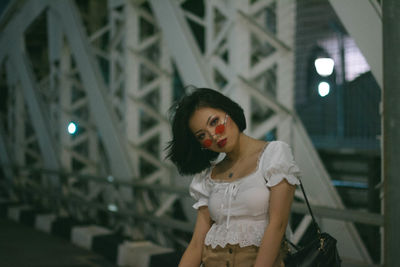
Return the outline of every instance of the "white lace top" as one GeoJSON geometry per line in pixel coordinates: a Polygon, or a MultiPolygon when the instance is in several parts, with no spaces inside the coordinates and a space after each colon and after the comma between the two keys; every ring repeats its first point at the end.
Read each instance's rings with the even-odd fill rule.
{"type": "Polygon", "coordinates": [[[190,187],[190,195],[198,201],[192,206],[196,209],[202,206],[208,206],[211,218],[214,222],[206,236],[205,244],[210,245],[214,248],[218,245],[224,248],[226,244],[237,244],[241,247],[252,245],[259,246],[263,237],[265,228],[268,224],[268,206],[270,194],[268,187],[276,186],[285,178],[290,184],[295,185],[299,184],[298,178],[300,174],[299,169],[294,161],[290,147],[286,143],[279,141],[275,141],[269,143],[259,157],[256,170],[252,173],[246,176],[230,182],[218,180],[214,180],[210,177],[213,166],[194,176],[190,187]]]}

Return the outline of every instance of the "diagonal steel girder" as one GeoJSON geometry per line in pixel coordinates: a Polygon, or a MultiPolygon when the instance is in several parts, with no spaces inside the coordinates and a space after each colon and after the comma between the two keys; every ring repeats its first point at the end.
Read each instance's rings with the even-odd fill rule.
{"type": "Polygon", "coordinates": [[[121,179],[129,180],[133,178],[133,172],[129,160],[128,152],[126,150],[126,142],[122,135],[118,132],[116,120],[109,102],[106,97],[106,86],[100,73],[99,67],[93,54],[78,11],[76,7],[72,1],[56,0],[50,3],[51,8],[50,12],[55,12],[61,23],[77,65],[77,67],[89,100],[89,106],[93,115],[103,143],[104,143],[108,158],[111,166],[112,174],[121,179]]]}
{"type": "MultiPolygon", "coordinates": [[[[0,65],[9,54],[10,50],[14,48],[17,40],[15,38],[24,31],[32,22],[45,8],[47,4],[47,1],[35,2],[37,3],[32,2],[26,3],[24,7],[19,9],[18,13],[14,14],[14,12],[17,8],[17,4],[15,0],[13,3],[10,3],[6,11],[2,15],[0,23],[2,33],[0,37],[0,65]],[[12,19],[8,18],[12,17],[12,19]]],[[[0,119],[0,161],[3,166],[3,170],[8,180],[12,180],[14,175],[11,168],[12,162],[12,158],[10,152],[7,148],[6,138],[3,124],[0,119]]]]}
{"type": "MultiPolygon", "coordinates": [[[[9,21],[1,21],[4,28],[0,43],[1,50],[0,55],[0,63],[8,56],[22,86],[25,101],[28,107],[30,117],[38,139],[39,146],[43,159],[45,168],[57,170],[60,166],[52,138],[46,122],[48,121],[41,105],[37,91],[37,85],[30,65],[24,52],[23,43],[23,36],[26,29],[45,9],[48,3],[47,1],[27,1],[21,8],[12,10],[15,12],[9,21]]],[[[57,177],[53,177],[52,182],[57,185],[58,182],[57,177]]]]}
{"type": "Polygon", "coordinates": [[[158,21],[158,25],[162,30],[164,38],[175,62],[179,72],[186,85],[192,85],[200,87],[210,87],[211,82],[200,52],[197,46],[184,17],[176,1],[170,0],[149,0],[149,1],[158,21]]]}
{"type": "Polygon", "coordinates": [[[18,73],[19,79],[21,83],[25,100],[27,104],[30,116],[33,122],[33,127],[37,136],[42,157],[43,157],[45,167],[54,170],[58,170],[60,167],[56,150],[50,133],[48,121],[49,121],[42,107],[43,106],[38,95],[38,87],[35,80],[32,69],[25,54],[21,52],[17,47],[11,53],[11,58],[14,68],[18,73]]]}
{"type": "Polygon", "coordinates": [[[378,84],[383,88],[383,52],[382,48],[383,44],[382,37],[382,21],[380,8],[377,1],[356,0],[329,0],[336,13],[344,25],[348,32],[353,38],[365,57],[378,84]]]}

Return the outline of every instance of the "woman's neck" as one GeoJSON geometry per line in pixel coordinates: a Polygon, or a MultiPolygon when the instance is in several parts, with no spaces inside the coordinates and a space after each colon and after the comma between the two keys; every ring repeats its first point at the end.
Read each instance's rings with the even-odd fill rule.
{"type": "Polygon", "coordinates": [[[232,151],[226,153],[226,160],[231,162],[234,163],[246,156],[254,150],[254,145],[258,140],[252,138],[248,136],[243,133],[240,133],[238,140],[236,145],[232,151]]]}

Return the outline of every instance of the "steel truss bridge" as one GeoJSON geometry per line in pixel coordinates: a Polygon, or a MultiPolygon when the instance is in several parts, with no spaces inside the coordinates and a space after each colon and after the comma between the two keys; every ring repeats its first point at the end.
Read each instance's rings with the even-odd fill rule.
{"type": "MultiPolygon", "coordinates": [[[[165,160],[165,146],[170,139],[169,108],[179,96],[178,84],[215,88],[236,100],[244,109],[248,124],[247,135],[263,139],[269,133],[290,144],[297,162],[302,170],[302,179],[321,226],[338,239],[340,253],[348,266],[373,266],[371,258],[353,223],[383,226],[383,215],[349,210],[345,208],[294,109],[294,48],[296,1],[261,0],[255,1],[231,0],[200,1],[202,8],[193,8],[193,1],[177,0],[105,0],[101,1],[31,0],[17,0],[10,3],[1,20],[0,57],[0,86],[2,101],[0,132],[1,165],[6,177],[3,185],[10,197],[52,209],[58,214],[100,221],[99,213],[110,227],[124,230],[124,234],[139,239],[150,238],[165,246],[186,246],[188,240],[183,233],[191,233],[194,215],[187,189],[191,178],[179,176],[171,163],[165,160]],[[74,135],[67,134],[66,128],[71,121],[78,123],[78,132],[74,135]]],[[[362,8],[367,14],[354,19],[357,25],[368,19],[376,27],[370,31],[379,37],[381,24],[379,6],[370,1],[364,1],[356,6],[347,5],[344,1],[330,1],[345,25],[353,13],[362,8]]],[[[296,192],[296,201],[293,206],[293,212],[305,215],[294,229],[293,239],[297,243],[307,231],[311,221],[304,206],[300,192],[296,192]]],[[[377,42],[365,42],[361,49],[365,55],[378,82],[382,85],[382,68],[375,52],[380,47],[377,42]]],[[[349,32],[355,39],[364,38],[355,25],[349,32]]]]}

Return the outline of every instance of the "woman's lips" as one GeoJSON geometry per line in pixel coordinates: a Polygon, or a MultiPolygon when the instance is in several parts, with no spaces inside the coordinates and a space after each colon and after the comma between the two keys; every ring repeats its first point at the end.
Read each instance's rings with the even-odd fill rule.
{"type": "Polygon", "coordinates": [[[225,138],[217,142],[217,145],[221,148],[225,146],[227,142],[227,138],[225,138]]]}

